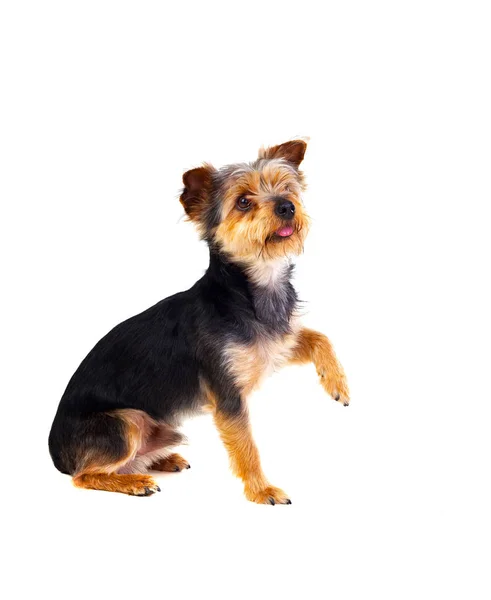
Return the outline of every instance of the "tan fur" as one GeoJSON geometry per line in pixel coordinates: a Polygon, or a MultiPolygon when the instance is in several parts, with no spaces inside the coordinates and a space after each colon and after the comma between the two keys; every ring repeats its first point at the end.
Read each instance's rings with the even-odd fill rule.
{"type": "Polygon", "coordinates": [[[300,364],[309,362],[313,362],[315,366],[321,382],[324,388],[336,401],[340,401],[346,406],[349,404],[350,398],[348,385],[344,371],[336,356],[333,348],[328,338],[324,335],[311,329],[303,328],[298,333],[295,346],[290,357],[291,364],[300,364]]]}
{"type": "Polygon", "coordinates": [[[90,473],[81,473],[73,477],[73,484],[77,487],[82,488],[124,493],[130,495],[145,496],[160,490],[160,489],[151,476],[142,474],[90,473]]]}
{"type": "Polygon", "coordinates": [[[244,493],[249,500],[257,503],[268,504],[287,504],[291,502],[285,493],[280,489],[270,485],[262,470],[258,451],[251,434],[248,416],[245,411],[237,417],[231,417],[215,410],[214,421],[229,455],[232,470],[244,483],[244,493]]]}
{"type": "Polygon", "coordinates": [[[222,213],[222,218],[226,218],[228,214],[234,207],[236,199],[240,196],[245,196],[250,199],[258,201],[267,200],[270,196],[291,194],[299,199],[304,187],[298,177],[298,173],[281,160],[276,160],[265,164],[260,170],[239,170],[230,178],[227,190],[223,200],[222,213]]]}
{"type": "Polygon", "coordinates": [[[206,408],[212,412],[215,424],[229,456],[232,471],[244,482],[244,493],[250,501],[263,504],[286,504],[291,503],[286,494],[280,489],[270,485],[262,470],[259,453],[253,439],[249,423],[248,414],[245,406],[240,416],[230,416],[218,410],[215,396],[207,385],[203,383],[203,392],[208,402],[206,408]]]}
{"type": "Polygon", "coordinates": [[[264,378],[286,365],[290,358],[297,341],[295,333],[270,338],[265,336],[259,336],[255,342],[247,345],[235,343],[230,343],[223,352],[226,366],[233,377],[235,383],[245,397],[258,387],[264,378]]]}
{"type": "Polygon", "coordinates": [[[300,195],[302,190],[302,185],[297,174],[292,168],[281,161],[273,161],[260,170],[242,171],[232,180],[224,196],[222,210],[222,221],[215,232],[215,238],[223,250],[235,259],[248,264],[255,263],[259,259],[273,259],[301,253],[309,225],[309,220],[303,208],[300,195]],[[279,239],[274,238],[274,232],[285,224],[274,213],[271,198],[279,195],[289,200],[295,205],[294,233],[291,237],[279,239]],[[244,195],[251,203],[251,208],[246,211],[239,211],[236,206],[237,199],[244,195]]]}
{"type": "Polygon", "coordinates": [[[177,472],[185,469],[189,469],[190,467],[189,463],[181,456],[178,454],[174,453],[154,463],[150,466],[151,470],[167,472],[177,472]]]}

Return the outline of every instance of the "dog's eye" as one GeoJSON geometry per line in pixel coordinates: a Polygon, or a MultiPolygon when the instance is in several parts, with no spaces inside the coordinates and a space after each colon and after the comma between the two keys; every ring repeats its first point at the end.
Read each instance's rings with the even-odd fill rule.
{"type": "Polygon", "coordinates": [[[247,210],[251,205],[251,203],[246,197],[242,196],[240,197],[239,197],[236,203],[237,208],[241,210],[247,210]]]}

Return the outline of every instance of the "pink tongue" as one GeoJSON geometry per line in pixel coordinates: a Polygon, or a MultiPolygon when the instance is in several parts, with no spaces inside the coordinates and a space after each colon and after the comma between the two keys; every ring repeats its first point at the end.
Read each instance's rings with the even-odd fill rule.
{"type": "Polygon", "coordinates": [[[293,227],[289,226],[286,226],[281,228],[276,231],[276,235],[277,235],[281,237],[287,237],[293,234],[293,227]]]}

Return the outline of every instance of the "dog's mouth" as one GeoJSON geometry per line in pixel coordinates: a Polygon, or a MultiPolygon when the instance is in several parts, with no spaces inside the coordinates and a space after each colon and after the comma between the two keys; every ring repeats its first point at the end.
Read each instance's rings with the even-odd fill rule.
{"type": "Polygon", "coordinates": [[[294,227],[290,225],[288,225],[280,228],[274,232],[274,236],[280,238],[287,238],[294,234],[294,227]]]}

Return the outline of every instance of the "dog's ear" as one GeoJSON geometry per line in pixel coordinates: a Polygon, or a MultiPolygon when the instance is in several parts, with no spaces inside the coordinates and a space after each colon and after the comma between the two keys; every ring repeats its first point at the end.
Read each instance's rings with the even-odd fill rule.
{"type": "Polygon", "coordinates": [[[306,142],[302,140],[292,140],[279,145],[268,148],[261,148],[259,152],[259,158],[265,158],[269,159],[282,158],[293,164],[297,169],[304,158],[307,146],[306,142]]]}
{"type": "Polygon", "coordinates": [[[183,181],[184,187],[180,197],[180,201],[184,208],[187,215],[190,219],[195,221],[199,220],[203,210],[207,202],[212,190],[212,175],[215,170],[211,165],[205,164],[201,167],[187,171],[183,176],[183,181]]]}

